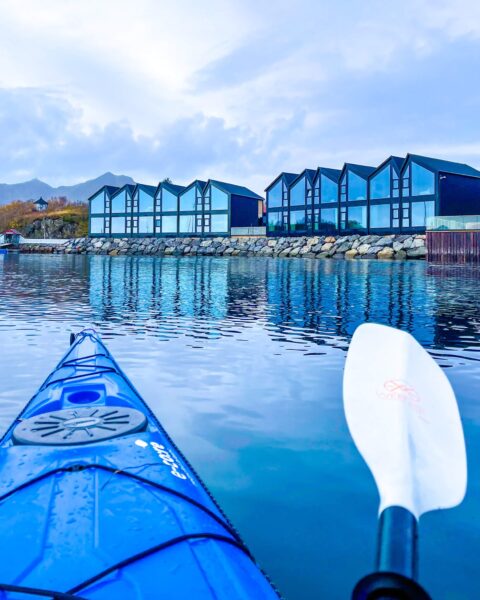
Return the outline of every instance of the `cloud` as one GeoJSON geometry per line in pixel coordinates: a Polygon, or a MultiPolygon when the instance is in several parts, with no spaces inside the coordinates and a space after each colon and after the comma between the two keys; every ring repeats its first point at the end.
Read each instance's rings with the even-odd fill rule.
{"type": "Polygon", "coordinates": [[[344,2],[301,0],[295,4],[280,0],[273,5],[265,0],[209,0],[207,5],[184,0],[169,4],[148,0],[105,0],[101,3],[22,0],[0,0],[2,15],[0,23],[0,178],[9,182],[36,176],[54,183],[70,183],[108,170],[125,173],[148,183],[168,176],[183,184],[198,176],[238,181],[260,192],[280,170],[297,171],[320,164],[337,168],[345,161],[379,164],[386,155],[421,151],[478,164],[479,129],[476,125],[480,101],[480,87],[475,78],[480,47],[480,5],[472,0],[405,0],[401,7],[378,0],[348,0],[344,2]]]}

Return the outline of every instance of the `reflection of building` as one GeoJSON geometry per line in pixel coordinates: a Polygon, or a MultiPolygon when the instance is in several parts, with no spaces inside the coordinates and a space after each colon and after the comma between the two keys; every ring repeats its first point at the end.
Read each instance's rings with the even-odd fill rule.
{"type": "Polygon", "coordinates": [[[464,164],[410,154],[403,158],[391,156],[376,168],[346,163],[341,172],[334,169],[318,168],[316,172],[308,169],[297,176],[282,172],[267,188],[267,219],[269,235],[300,235],[320,233],[374,233],[378,234],[424,232],[428,217],[452,215],[474,215],[480,213],[480,171],[464,164]]]}
{"type": "Polygon", "coordinates": [[[197,236],[243,234],[242,228],[256,228],[263,221],[263,199],[257,194],[245,187],[214,180],[206,182],[196,180],[185,188],[168,182],[163,182],[156,187],[139,184],[135,186],[127,185],[119,190],[103,188],[89,199],[90,205],[89,233],[93,236],[143,237],[152,236],[160,237],[176,235],[197,236]]]}

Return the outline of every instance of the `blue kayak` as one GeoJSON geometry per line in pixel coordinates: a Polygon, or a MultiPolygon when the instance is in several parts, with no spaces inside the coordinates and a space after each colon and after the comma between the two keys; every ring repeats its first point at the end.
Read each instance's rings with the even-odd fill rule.
{"type": "Polygon", "coordinates": [[[61,599],[122,600],[278,599],[278,595],[254,561],[247,548],[199,478],[118,366],[95,332],[87,329],[76,336],[68,352],[5,434],[0,444],[0,599],[27,599],[42,597],[61,599]]]}

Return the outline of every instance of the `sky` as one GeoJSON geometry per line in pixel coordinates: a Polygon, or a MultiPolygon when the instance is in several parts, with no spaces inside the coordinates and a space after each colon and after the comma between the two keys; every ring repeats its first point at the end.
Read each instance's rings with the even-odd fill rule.
{"type": "Polygon", "coordinates": [[[180,184],[209,177],[249,186],[259,193],[282,171],[295,172],[319,166],[340,168],[345,161],[377,166],[389,155],[424,154],[467,163],[480,169],[480,2],[476,0],[404,0],[400,3],[371,0],[201,0],[6,0],[0,0],[0,182],[12,183],[37,178],[54,185],[77,183],[108,171],[132,176],[136,181],[153,184],[167,177],[180,184]]]}

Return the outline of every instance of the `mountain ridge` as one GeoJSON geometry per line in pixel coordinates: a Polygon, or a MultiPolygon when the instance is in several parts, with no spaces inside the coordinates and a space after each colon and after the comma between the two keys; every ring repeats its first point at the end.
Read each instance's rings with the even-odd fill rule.
{"type": "Polygon", "coordinates": [[[36,200],[41,196],[46,200],[55,197],[65,196],[71,201],[85,201],[97,190],[105,185],[109,185],[121,187],[126,184],[134,184],[135,182],[131,177],[124,175],[116,175],[110,172],[106,172],[98,177],[71,185],[66,185],[55,187],[37,178],[32,179],[28,181],[12,184],[0,183],[0,206],[15,200],[36,200]]]}

